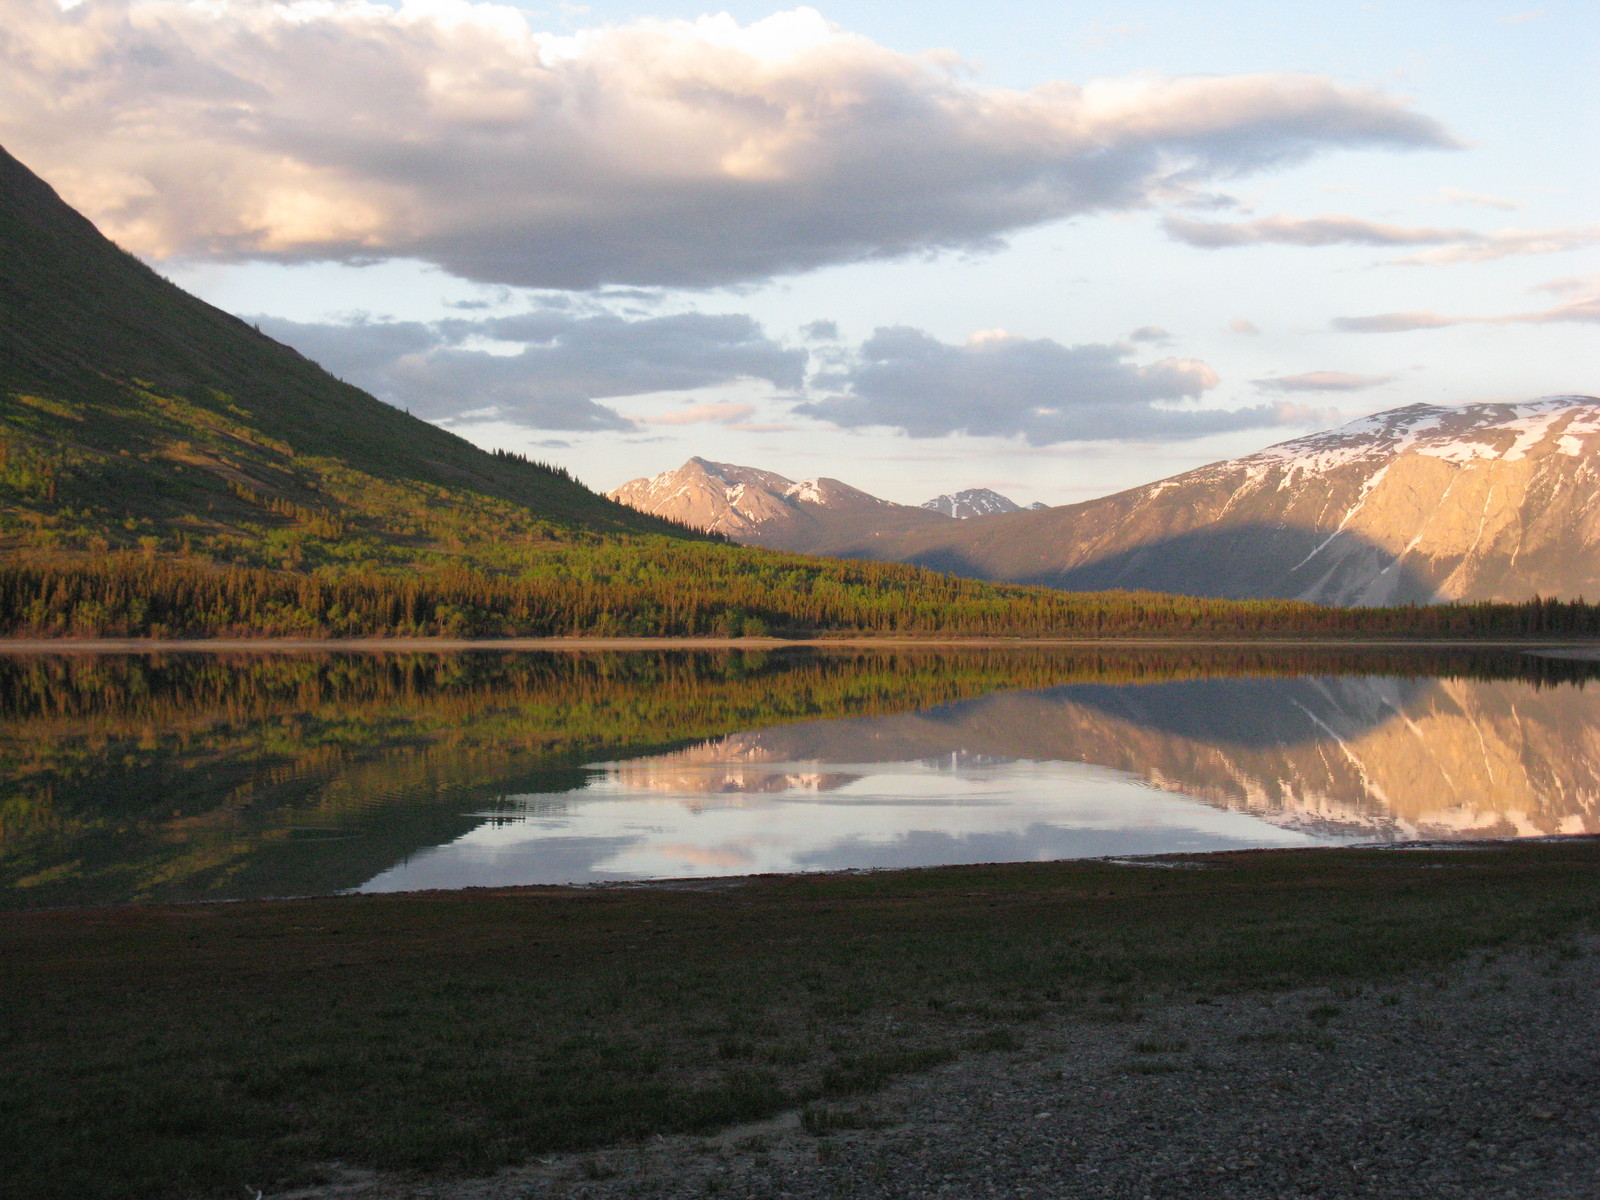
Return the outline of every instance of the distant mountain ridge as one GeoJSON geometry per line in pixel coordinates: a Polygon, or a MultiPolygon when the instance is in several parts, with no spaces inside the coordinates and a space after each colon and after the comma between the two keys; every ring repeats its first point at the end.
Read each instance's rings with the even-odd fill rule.
{"type": "Polygon", "coordinates": [[[820,554],[908,562],[957,575],[1083,591],[1142,590],[1234,599],[1285,598],[1340,605],[1526,600],[1534,596],[1600,600],[1600,399],[1568,394],[1519,403],[1404,406],[1099,499],[1061,507],[1021,509],[1000,494],[980,488],[937,498],[918,509],[892,504],[834,480],[794,482],[769,472],[695,460],[674,472],[624,485],[612,498],[750,543],[820,554]],[[963,499],[998,512],[957,513],[963,499]]]}
{"type": "Polygon", "coordinates": [[[984,579],[1044,584],[1076,590],[1140,589],[1229,598],[1276,597],[1346,605],[1600,597],[1600,399],[1572,394],[1513,404],[1410,405],[1100,499],[1038,512],[1002,514],[879,541],[874,549],[887,557],[984,579]]]}
{"type": "Polygon", "coordinates": [[[852,557],[881,558],[871,551],[874,541],[949,522],[947,517],[928,510],[883,500],[835,479],[821,477],[796,482],[772,472],[694,457],[678,468],[651,477],[632,480],[607,494],[608,498],[645,512],[729,537],[741,543],[793,551],[852,557]]]}

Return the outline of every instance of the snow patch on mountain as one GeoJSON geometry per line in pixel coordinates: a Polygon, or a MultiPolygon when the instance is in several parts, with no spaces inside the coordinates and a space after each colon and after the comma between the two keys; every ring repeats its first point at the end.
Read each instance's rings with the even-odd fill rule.
{"type": "Polygon", "coordinates": [[[1278,468],[1287,470],[1290,476],[1321,474],[1350,464],[1414,453],[1462,464],[1488,459],[1512,462],[1540,453],[1560,453],[1575,457],[1585,452],[1583,438],[1600,433],[1600,399],[1572,394],[1507,404],[1475,404],[1451,407],[1417,404],[1362,418],[1330,430],[1281,443],[1232,463],[1245,469],[1250,483],[1278,468]]]}

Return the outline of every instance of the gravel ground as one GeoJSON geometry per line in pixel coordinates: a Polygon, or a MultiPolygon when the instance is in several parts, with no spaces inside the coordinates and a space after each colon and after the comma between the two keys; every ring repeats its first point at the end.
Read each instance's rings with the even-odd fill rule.
{"type": "Polygon", "coordinates": [[[586,1155],[560,1156],[479,1181],[410,1180],[350,1173],[340,1185],[286,1194],[300,1200],[623,1200],[627,1198],[1050,1198],[1286,1200],[1338,1198],[1559,1200],[1600,1197],[1600,940],[1555,950],[1518,952],[1388,984],[1149,1006],[1134,1022],[1033,1024],[1020,1028],[1021,1050],[971,1057],[895,1084],[883,1093],[825,1109],[841,1121],[875,1126],[815,1135],[796,1114],[708,1138],[673,1138],[586,1155]]]}

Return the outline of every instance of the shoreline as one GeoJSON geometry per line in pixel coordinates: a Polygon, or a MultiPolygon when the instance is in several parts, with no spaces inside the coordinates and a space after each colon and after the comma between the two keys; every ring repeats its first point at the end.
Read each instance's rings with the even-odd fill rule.
{"type": "Polygon", "coordinates": [[[473,884],[457,887],[429,887],[394,891],[351,889],[328,892],[192,899],[157,899],[0,909],[0,918],[235,906],[309,906],[328,901],[393,901],[538,897],[599,897],[651,893],[707,894],[798,885],[829,887],[857,881],[888,882],[943,872],[949,875],[978,872],[1024,876],[1042,865],[1058,867],[1120,867],[1188,872],[1208,870],[1260,856],[1295,856],[1309,859],[1352,852],[1465,852],[1503,850],[1540,845],[1577,845],[1600,842],[1600,832],[1452,840],[1426,839],[1292,845],[1268,845],[1040,860],[1026,859],[891,866],[756,872],[732,875],[680,876],[543,883],[473,884]]]}
{"type": "Polygon", "coordinates": [[[701,650],[708,649],[774,650],[793,648],[1010,648],[1043,647],[1124,648],[1207,647],[1450,648],[1521,649],[1544,656],[1585,660],[1600,659],[1600,642],[1579,638],[1542,639],[1536,638],[1461,639],[1457,638],[1157,638],[901,637],[848,636],[803,638],[631,637],[570,637],[479,639],[378,637],[374,638],[208,638],[0,639],[0,655],[107,653],[193,653],[420,652],[701,650]]]}

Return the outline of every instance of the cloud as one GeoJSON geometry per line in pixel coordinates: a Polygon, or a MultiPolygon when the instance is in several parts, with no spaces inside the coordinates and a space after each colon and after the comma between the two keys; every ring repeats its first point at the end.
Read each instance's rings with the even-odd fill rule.
{"type": "Polygon", "coordinates": [[[1456,246],[1450,246],[1394,260],[1404,265],[1447,265],[1465,262],[1480,262],[1521,255],[1553,253],[1582,248],[1600,241],[1600,225],[1539,231],[1510,229],[1479,237],[1456,246]]]}
{"type": "Polygon", "coordinates": [[[1162,327],[1150,325],[1141,327],[1132,331],[1127,337],[1130,342],[1157,344],[1168,344],[1172,340],[1169,332],[1162,327]]]}
{"type": "Polygon", "coordinates": [[[1509,229],[1487,234],[1465,229],[1400,226],[1339,214],[1331,214],[1308,218],[1270,217],[1235,223],[1202,221],[1176,216],[1165,217],[1162,225],[1170,237],[1196,248],[1218,249],[1267,244],[1319,247],[1334,245],[1403,246],[1434,245],[1440,248],[1389,261],[1406,265],[1439,265],[1486,261],[1518,255],[1549,253],[1577,249],[1600,241],[1600,225],[1538,231],[1509,229]]]}
{"type": "Polygon", "coordinates": [[[818,319],[803,325],[800,332],[808,341],[837,341],[840,335],[838,326],[835,321],[827,319],[818,319]]]}
{"type": "Polygon", "coordinates": [[[702,287],[757,280],[832,264],[959,248],[989,248],[1011,231],[1070,216],[1132,209],[1336,148],[1448,148],[1456,144],[1440,124],[1394,96],[1298,73],[1053,82],[1025,91],[973,86],[951,62],[892,51],[800,7],[742,27],[727,14],[690,21],[646,19],[569,34],[540,33],[520,9],[466,0],[404,0],[395,8],[362,0],[85,0],[65,12],[57,0],[7,0],[0,28],[0,139],[126,247],[145,256],[224,261],[421,259],[469,280],[571,289],[613,284],[702,287]]]}
{"type": "Polygon", "coordinates": [[[1339,317],[1332,320],[1331,327],[1344,332],[1377,333],[1406,332],[1420,329],[1437,328],[1458,324],[1463,320],[1425,311],[1413,312],[1401,312],[1359,317],[1339,317]]]}
{"type": "Polygon", "coordinates": [[[1178,402],[1197,397],[1218,383],[1217,374],[1204,362],[1171,358],[1146,364],[1128,361],[1129,347],[1106,345],[1067,346],[1048,339],[1027,340],[998,330],[983,331],[964,344],[946,344],[915,328],[880,328],[860,348],[849,368],[813,380],[817,389],[833,388],[835,393],[798,405],[796,411],[848,428],[885,426],[918,438],[962,433],[979,436],[1020,437],[1037,446],[1071,440],[1177,439],[1284,423],[1282,406],[1267,405],[1233,411],[1172,407],[1178,402]]]}
{"type": "Polygon", "coordinates": [[[1259,335],[1260,329],[1251,321],[1242,317],[1235,317],[1229,321],[1227,328],[1231,333],[1247,336],[1259,335]]]}
{"type": "Polygon", "coordinates": [[[1439,198],[1448,203],[1472,205],[1494,209],[1509,211],[1527,208],[1526,202],[1504,197],[1469,191],[1451,186],[1446,186],[1439,189],[1439,198]]]}
{"type": "Polygon", "coordinates": [[[1548,281],[1534,286],[1529,290],[1547,292],[1557,295],[1568,296],[1588,293],[1600,294],[1600,275],[1568,276],[1548,281]]]}
{"type": "MultiPolygon", "coordinates": [[[[534,428],[562,430],[631,430],[636,425],[600,399],[715,386],[745,379],[764,380],[782,389],[797,389],[804,380],[807,353],[774,343],[749,316],[690,313],[631,320],[616,315],[545,310],[505,317],[418,322],[299,323],[270,317],[255,318],[264,332],[291,345],[335,373],[389,402],[434,419],[482,412],[534,428]]],[[[741,408],[732,420],[749,414],[745,405],[701,405],[700,410],[741,408]]],[[[653,423],[676,424],[669,416],[653,423]]]]}
{"type": "Polygon", "coordinates": [[[755,406],[750,404],[728,403],[701,403],[683,409],[652,417],[634,417],[636,421],[646,424],[667,425],[686,425],[706,423],[716,423],[743,428],[737,424],[755,412],[755,406]]]}
{"type": "Polygon", "coordinates": [[[1260,389],[1281,392],[1303,392],[1350,391],[1363,390],[1391,382],[1398,376],[1392,375],[1372,376],[1330,371],[1319,371],[1297,375],[1258,379],[1251,382],[1260,389]]]}
{"type": "Polygon", "coordinates": [[[1391,246],[1455,242],[1478,237],[1472,231],[1406,227],[1380,223],[1343,215],[1326,215],[1312,218],[1270,217],[1235,223],[1207,222],[1173,216],[1166,218],[1162,224],[1170,237],[1195,247],[1213,249],[1272,243],[1313,247],[1343,244],[1391,246]]]}
{"type": "Polygon", "coordinates": [[[1600,324],[1600,291],[1592,295],[1538,311],[1489,317],[1449,316],[1427,311],[1381,314],[1371,316],[1334,318],[1331,328],[1345,332],[1368,333],[1393,333],[1474,324],[1544,324],[1567,323],[1600,324]]]}

